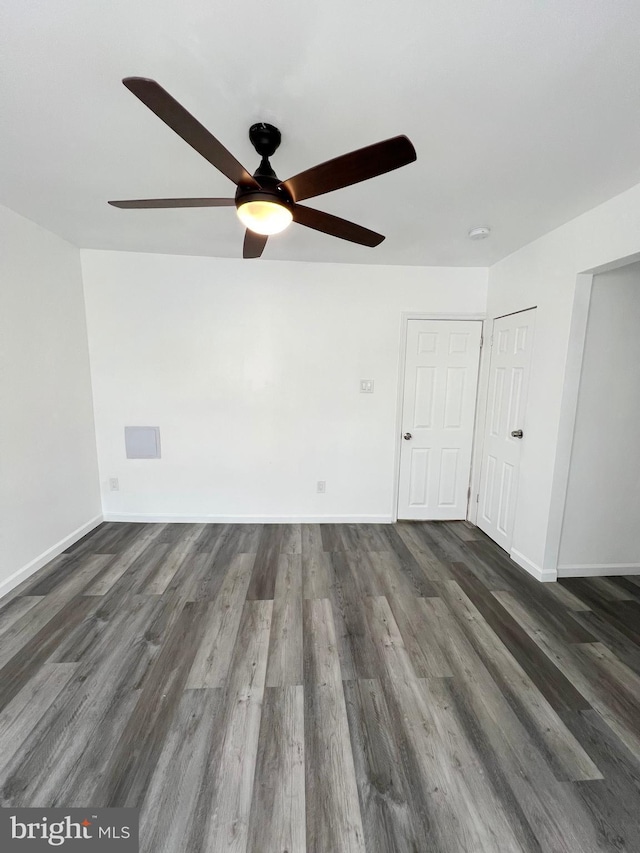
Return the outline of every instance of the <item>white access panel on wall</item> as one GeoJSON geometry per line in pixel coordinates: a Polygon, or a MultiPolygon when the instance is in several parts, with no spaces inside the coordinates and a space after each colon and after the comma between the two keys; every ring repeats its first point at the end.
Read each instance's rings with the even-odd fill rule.
{"type": "Polygon", "coordinates": [[[402,414],[402,431],[398,504],[398,518],[417,520],[453,520],[466,518],[471,461],[482,325],[481,321],[426,320],[408,319],[402,414]]]}
{"type": "Polygon", "coordinates": [[[520,458],[526,435],[525,414],[534,330],[535,308],[495,319],[492,334],[490,371],[480,486],[477,525],[502,547],[509,551],[513,536],[520,458]]]}

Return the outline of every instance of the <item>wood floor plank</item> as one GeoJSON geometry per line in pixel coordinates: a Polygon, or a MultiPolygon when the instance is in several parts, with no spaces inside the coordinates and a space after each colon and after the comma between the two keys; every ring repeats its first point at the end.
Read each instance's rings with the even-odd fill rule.
{"type": "Polygon", "coordinates": [[[304,690],[301,684],[288,686],[266,687],[264,695],[248,835],[248,850],[264,853],[306,853],[305,761],[304,752],[304,690]]]}
{"type": "MultiPolygon", "coordinates": [[[[478,670],[478,686],[474,689],[468,681],[456,677],[443,683],[440,703],[446,715],[452,714],[468,749],[472,750],[474,759],[464,767],[465,783],[471,786],[471,799],[485,814],[500,815],[509,825],[522,849],[572,853],[577,850],[594,853],[601,850],[597,827],[572,783],[558,782],[532,743],[517,718],[506,709],[502,698],[487,680],[482,690],[483,675],[478,670]],[[476,760],[479,764],[481,775],[473,771],[476,760]],[[569,826],[565,820],[568,813],[573,817],[569,826]]],[[[485,841],[486,849],[512,849],[495,838],[485,841]]],[[[429,707],[439,706],[435,696],[429,707]]],[[[438,682],[428,681],[429,688],[438,682]]]]}
{"type": "Polygon", "coordinates": [[[589,579],[589,584],[602,599],[609,601],[632,601],[637,600],[637,596],[629,592],[629,590],[623,586],[616,584],[614,579],[603,577],[595,577],[589,579]]]}
{"type": "Polygon", "coordinates": [[[60,643],[52,658],[52,662],[77,662],[82,665],[80,669],[83,678],[92,679],[96,671],[104,670],[111,677],[110,669],[120,656],[135,662],[127,672],[126,686],[131,690],[139,689],[139,683],[149,664],[157,656],[159,641],[153,629],[155,622],[165,603],[160,600],[143,596],[133,596],[114,610],[104,606],[104,597],[87,597],[87,601],[91,603],[88,615],[75,629],[68,632],[66,639],[60,643]]]}
{"type": "Polygon", "coordinates": [[[0,667],[4,666],[22,648],[63,608],[73,599],[84,592],[95,576],[111,557],[101,555],[94,555],[84,560],[75,573],[70,576],[51,593],[42,597],[40,601],[30,609],[28,618],[17,620],[4,631],[0,645],[0,667]]]}
{"type": "Polygon", "coordinates": [[[554,709],[559,712],[591,709],[590,704],[572,682],[540,648],[523,626],[521,621],[513,617],[513,612],[505,607],[501,592],[490,591],[461,564],[456,563],[451,565],[457,582],[496,634],[509,649],[520,665],[554,709]]]}
{"type": "Polygon", "coordinates": [[[437,592],[424,568],[398,532],[395,525],[387,525],[384,532],[389,545],[389,553],[395,558],[398,569],[405,578],[409,587],[407,591],[414,595],[425,597],[436,596],[437,592]]]}
{"type": "Polygon", "coordinates": [[[576,612],[588,610],[588,605],[559,583],[547,584],[547,595],[555,599],[557,603],[565,607],[572,612],[576,612]]]}
{"type": "Polygon", "coordinates": [[[367,853],[411,853],[428,849],[428,837],[424,834],[421,820],[414,812],[411,794],[411,783],[407,770],[407,762],[402,752],[389,712],[380,681],[375,679],[344,683],[346,705],[365,841],[367,853]]]}
{"type": "Polygon", "coordinates": [[[283,525],[280,549],[280,554],[301,555],[302,551],[302,532],[300,523],[283,525]]]}
{"type": "MultiPolygon", "coordinates": [[[[104,759],[106,751],[118,737],[137,697],[132,688],[149,652],[145,644],[130,642],[120,629],[113,635],[104,634],[104,642],[95,649],[92,657],[79,665],[73,678],[55,699],[39,721],[28,740],[3,770],[3,805],[18,807],[36,803],[54,806],[68,802],[78,806],[99,804],[93,794],[100,777],[99,767],[95,773],[96,762],[104,759]],[[88,761],[90,769],[85,772],[83,761],[88,761]]],[[[126,614],[128,630],[135,634],[144,632],[157,604],[147,598],[139,607],[137,602],[126,614]]]]}
{"type": "Polygon", "coordinates": [[[425,529],[421,528],[420,535],[433,552],[436,557],[446,564],[469,562],[468,557],[470,553],[474,555],[473,570],[475,575],[485,588],[489,590],[500,589],[510,589],[510,580],[500,568],[491,554],[482,551],[482,542],[469,542],[465,544],[452,535],[452,542],[447,537],[442,535],[443,528],[431,526],[425,529]]]}
{"type": "Polygon", "coordinates": [[[619,589],[627,593],[630,600],[640,601],[640,586],[637,580],[630,577],[611,576],[607,579],[610,583],[615,585],[619,589]]]}
{"type": "Polygon", "coordinates": [[[475,543],[464,543],[456,536],[450,533],[444,523],[428,522],[417,526],[416,530],[417,534],[437,559],[446,564],[453,562],[463,562],[470,546],[475,543]]]}
{"type": "Polygon", "coordinates": [[[250,524],[232,525],[239,533],[237,544],[237,549],[238,553],[246,553],[257,554],[260,542],[264,528],[264,524],[250,524]]]}
{"type": "Polygon", "coordinates": [[[329,596],[332,568],[329,554],[324,551],[320,529],[320,525],[310,524],[302,524],[301,529],[301,548],[303,583],[303,595],[304,599],[317,598],[325,598],[329,596]]]}
{"type": "Polygon", "coordinates": [[[78,667],[74,664],[57,664],[45,663],[0,714],[0,760],[3,766],[7,765],[16,753],[27,741],[37,724],[59,694],[75,674],[78,667]]]}
{"type": "Polygon", "coordinates": [[[319,526],[324,550],[328,552],[344,551],[344,542],[339,533],[339,526],[334,524],[324,524],[319,526]]]}
{"type": "Polygon", "coordinates": [[[456,817],[463,849],[528,851],[537,849],[538,845],[531,819],[523,810],[516,793],[510,787],[505,764],[496,773],[498,761],[492,766],[489,757],[481,751],[478,737],[473,736],[479,729],[486,738],[489,731],[473,713],[466,716],[461,713],[460,703],[456,701],[456,689],[460,680],[454,679],[429,679],[420,681],[417,689],[428,711],[433,733],[431,740],[437,744],[435,755],[436,761],[445,772],[440,771],[444,791],[449,791],[453,802],[467,801],[470,805],[467,814],[458,813],[456,817]]]}
{"type": "Polygon", "coordinates": [[[67,578],[71,575],[76,572],[81,561],[75,560],[70,556],[63,553],[53,560],[46,574],[35,582],[25,590],[25,594],[32,596],[44,596],[48,594],[67,578]]]}
{"type": "Polygon", "coordinates": [[[588,607],[601,615],[606,619],[618,630],[629,638],[635,645],[640,645],[640,601],[613,601],[602,598],[601,594],[591,584],[589,579],[572,579],[570,584],[566,581],[561,581],[572,593],[582,599],[588,607]]]}
{"type": "Polygon", "coordinates": [[[431,679],[425,680],[398,678],[392,669],[383,681],[385,693],[393,725],[407,753],[418,756],[413,776],[414,790],[422,806],[422,822],[428,841],[424,849],[453,853],[457,851],[528,851],[535,849],[527,842],[532,836],[511,823],[494,790],[487,785],[473,748],[451,710],[449,699],[443,697],[444,683],[451,679],[431,679]],[[466,802],[465,810],[455,807],[459,802],[466,802]]]}
{"type": "Polygon", "coordinates": [[[0,637],[6,631],[18,622],[37,604],[44,599],[42,596],[25,596],[13,599],[7,606],[0,611],[0,637]]]}
{"type": "Polygon", "coordinates": [[[230,566],[240,554],[255,554],[257,548],[243,547],[248,536],[253,540],[262,533],[262,525],[252,525],[250,534],[244,534],[241,530],[242,525],[223,525],[210,550],[198,565],[196,571],[189,572],[189,577],[184,575],[183,586],[189,588],[188,600],[203,600],[210,601],[215,600],[230,566]]]}
{"type": "Polygon", "coordinates": [[[273,604],[272,600],[248,600],[245,604],[228,683],[225,689],[225,714],[223,719],[220,758],[213,787],[213,799],[208,809],[209,818],[202,848],[207,853],[222,851],[243,851],[247,849],[250,815],[257,757],[273,604]]]}
{"type": "Polygon", "coordinates": [[[225,686],[241,621],[246,594],[251,579],[255,557],[250,554],[239,554],[233,561],[221,586],[220,591],[213,602],[207,603],[205,630],[186,682],[186,689],[205,688],[219,688],[225,686]]]}
{"type": "Polygon", "coordinates": [[[367,552],[367,567],[360,570],[362,575],[369,578],[371,588],[366,591],[368,595],[389,597],[395,595],[416,596],[413,586],[401,570],[397,559],[393,552],[367,552]]]}
{"type": "MultiPolygon", "coordinates": [[[[151,546],[154,552],[153,569],[145,573],[145,577],[140,584],[136,586],[136,590],[147,595],[161,595],[166,591],[183,562],[192,556],[192,549],[187,549],[182,552],[177,552],[166,543],[159,543],[151,546]],[[154,558],[157,553],[157,559],[154,558]]],[[[194,544],[193,549],[197,549],[198,545],[194,544]]]]}
{"type": "Polygon", "coordinates": [[[205,811],[208,819],[202,845],[197,848],[202,853],[218,853],[223,850],[232,853],[243,853],[247,850],[250,814],[257,756],[264,687],[257,686],[240,692],[228,708],[222,726],[220,754],[215,781],[210,788],[214,796],[207,802],[205,811]]]}
{"type": "Polygon", "coordinates": [[[315,552],[319,552],[324,550],[321,528],[320,524],[303,523],[301,526],[301,554],[308,555],[315,552]]]}
{"type": "Polygon", "coordinates": [[[156,530],[152,531],[146,536],[137,540],[133,540],[129,546],[111,560],[96,578],[94,582],[86,591],[88,595],[106,595],[111,589],[130,568],[135,565],[145,565],[145,553],[148,548],[162,533],[163,528],[160,524],[156,530]]]}
{"type": "Polygon", "coordinates": [[[339,684],[328,682],[322,683],[312,682],[305,686],[305,766],[306,798],[306,835],[307,849],[316,853],[365,853],[364,836],[343,690],[341,680],[339,684]]]}
{"type": "Polygon", "coordinates": [[[574,618],[590,630],[597,640],[608,648],[621,661],[638,675],[640,675],[640,646],[630,642],[629,638],[599,614],[589,610],[573,614],[574,618]]]}
{"type": "Polygon", "coordinates": [[[245,603],[233,653],[230,669],[225,686],[227,694],[231,696],[240,691],[244,691],[250,688],[265,686],[273,607],[273,600],[247,600],[245,603]]]}
{"type": "Polygon", "coordinates": [[[475,541],[479,541],[480,532],[478,528],[466,521],[453,521],[445,523],[446,528],[456,535],[460,539],[464,542],[475,541]]]}
{"type": "MultiPolygon", "coordinates": [[[[447,784],[459,794],[452,794],[454,801],[469,800],[480,807],[480,813],[496,815],[497,836],[479,837],[487,828],[476,826],[477,814],[472,812],[461,828],[462,838],[471,849],[509,849],[508,834],[515,834],[514,849],[535,850],[597,850],[594,826],[581,811],[581,804],[566,782],[558,781],[544,754],[508,704],[471,644],[446,614],[440,599],[425,599],[425,604],[442,618],[448,658],[453,672],[453,679],[432,679],[421,682],[426,693],[428,714],[434,715],[434,725],[444,735],[436,737],[437,749],[442,738],[449,749],[444,732],[455,732],[456,760],[440,758],[450,772],[447,784]],[[580,813],[579,827],[563,828],[566,813],[580,813]],[[464,782],[457,778],[454,768],[459,767],[462,759],[457,753],[465,749],[468,757],[463,767],[464,782]]],[[[405,683],[392,672],[393,686],[402,695],[405,683]]],[[[593,762],[584,754],[584,766],[593,767],[593,762]]]]}
{"type": "Polygon", "coordinates": [[[136,614],[144,608],[148,619],[152,618],[154,603],[139,596],[133,596],[127,600],[126,605],[117,607],[105,606],[105,599],[101,596],[83,596],[88,609],[85,618],[74,627],[70,625],[51,657],[52,662],[70,663],[83,662],[90,666],[92,661],[100,661],[102,655],[112,653],[126,637],[126,632],[131,624],[137,625],[136,614]]]}
{"type": "Polygon", "coordinates": [[[273,613],[266,683],[268,687],[285,687],[291,685],[302,685],[303,679],[302,569],[301,555],[294,553],[284,553],[280,557],[274,595],[273,613]]]}
{"type": "Polygon", "coordinates": [[[128,525],[110,522],[105,522],[95,528],[71,546],[65,550],[64,554],[76,558],[94,554],[115,555],[121,546],[121,542],[130,540],[135,534],[128,525]]]}
{"type": "Polygon", "coordinates": [[[345,523],[336,526],[336,550],[359,552],[387,551],[389,546],[380,530],[380,525],[345,523]]]}
{"type": "Polygon", "coordinates": [[[500,593],[501,602],[517,617],[540,648],[588,700],[592,708],[598,712],[615,733],[636,756],[640,757],[640,678],[621,662],[601,643],[565,645],[530,621],[529,613],[508,593],[500,593]]]}
{"type": "MultiPolygon", "coordinates": [[[[209,554],[215,551],[218,546],[219,540],[224,533],[231,525],[219,523],[204,524],[204,531],[202,535],[198,537],[196,545],[196,552],[209,554]]],[[[179,535],[172,540],[173,541],[180,538],[179,535]]],[[[165,527],[171,527],[170,524],[165,527]]]]}
{"type": "Polygon", "coordinates": [[[111,807],[140,807],[162,749],[167,732],[180,699],[195,655],[205,629],[206,605],[201,602],[187,602],[168,639],[154,663],[150,674],[114,750],[104,774],[104,779],[97,794],[98,802],[111,807]]]}
{"type": "Polygon", "coordinates": [[[420,567],[429,582],[450,580],[452,576],[448,566],[448,561],[441,561],[436,557],[420,534],[421,525],[411,522],[398,522],[395,526],[396,532],[420,567]]]}
{"type": "Polygon", "coordinates": [[[284,525],[271,524],[264,526],[254,564],[254,572],[247,593],[247,600],[273,600],[279,559],[282,542],[284,525]]]}
{"type": "Polygon", "coordinates": [[[171,548],[170,544],[153,541],[149,543],[145,550],[121,576],[105,590],[105,595],[112,594],[113,599],[131,594],[135,595],[139,593],[160,595],[167,588],[180,564],[172,559],[171,548]]]}
{"type": "Polygon", "coordinates": [[[378,661],[377,674],[386,676],[392,673],[394,678],[409,681],[414,681],[416,676],[410,656],[405,647],[402,635],[397,624],[388,601],[384,596],[366,598],[364,605],[371,641],[377,653],[378,661]]]}
{"type": "Polygon", "coordinates": [[[216,750],[222,713],[223,690],[186,690],[183,694],[168,733],[141,810],[140,825],[141,853],[175,853],[179,851],[194,853],[198,848],[189,844],[193,833],[193,826],[198,820],[196,810],[209,763],[216,750]]]}
{"type": "Polygon", "coordinates": [[[92,604],[87,598],[80,596],[73,599],[40,629],[0,670],[0,712],[7,706],[37,672],[40,667],[52,656],[68,631],[72,629],[82,621],[91,609],[92,604]]]}
{"type": "Polygon", "coordinates": [[[572,647],[579,660],[580,682],[593,699],[592,703],[594,707],[640,761],[640,677],[634,673],[605,646],[599,643],[594,643],[572,647]]]}
{"type": "Polygon", "coordinates": [[[404,595],[395,595],[388,598],[391,609],[416,675],[421,678],[440,677],[451,677],[450,669],[436,633],[437,623],[433,618],[433,612],[426,607],[421,599],[404,595]]]}
{"type": "Polygon", "coordinates": [[[364,607],[364,600],[359,593],[359,586],[346,552],[332,552],[331,559],[333,574],[330,595],[338,644],[342,673],[345,680],[374,677],[376,673],[376,658],[370,638],[364,607]]]}
{"type": "MultiPolygon", "coordinates": [[[[520,569],[510,558],[506,552],[481,531],[479,531],[481,538],[476,541],[467,542],[468,552],[474,556],[474,570],[479,571],[483,567],[495,574],[498,580],[497,589],[504,589],[516,592],[525,589],[532,590],[540,583],[527,572],[520,569]]],[[[546,595],[543,588],[542,597],[546,595]]],[[[464,563],[470,561],[463,558],[464,563]]]]}
{"type": "MultiPolygon", "coordinates": [[[[544,590],[539,599],[532,598],[529,592],[522,589],[507,593],[519,601],[527,610],[532,621],[547,632],[552,634],[562,642],[569,643],[586,643],[595,642],[596,637],[575,618],[572,611],[568,612],[565,607],[548,598],[544,590]]],[[[500,600],[501,591],[497,591],[495,597],[500,600]]]]}
{"type": "Polygon", "coordinates": [[[602,770],[604,778],[600,781],[579,783],[576,788],[587,808],[596,818],[604,849],[640,850],[640,825],[637,806],[640,795],[640,763],[614,734],[597,712],[587,711],[565,716],[565,723],[602,770]]]}
{"type": "Polygon", "coordinates": [[[303,602],[304,653],[304,682],[306,686],[313,684],[333,684],[337,689],[342,682],[341,666],[337,648],[337,641],[331,604],[328,599],[310,599],[303,602]]]}
{"type": "Polygon", "coordinates": [[[387,552],[359,551],[351,551],[347,550],[330,556],[333,573],[332,583],[342,582],[348,584],[346,594],[360,600],[368,596],[385,594],[385,590],[390,586],[396,586],[401,582],[394,574],[393,578],[383,577],[381,582],[381,576],[384,571],[382,565],[391,555],[387,552]],[[340,564],[340,572],[336,575],[335,565],[340,564]]]}
{"type": "Polygon", "coordinates": [[[455,582],[448,582],[442,589],[444,600],[455,622],[447,624],[450,639],[456,648],[461,648],[464,642],[455,632],[461,629],[474,652],[537,747],[541,751],[558,780],[583,781],[600,779],[603,775],[566,727],[563,721],[521,667],[505,645],[495,642],[495,637],[483,617],[455,582]]]}
{"type": "Polygon", "coordinates": [[[330,555],[326,552],[322,552],[309,554],[303,552],[302,557],[303,589],[303,596],[305,599],[322,598],[328,598],[330,593],[331,579],[333,572],[330,555]]]}

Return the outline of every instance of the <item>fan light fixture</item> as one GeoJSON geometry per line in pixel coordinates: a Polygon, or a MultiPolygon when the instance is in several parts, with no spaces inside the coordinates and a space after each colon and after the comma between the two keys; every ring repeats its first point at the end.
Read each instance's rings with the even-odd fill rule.
{"type": "Polygon", "coordinates": [[[292,221],[292,212],[285,206],[275,202],[260,200],[255,200],[240,204],[237,209],[238,216],[245,227],[259,234],[266,235],[272,235],[284,231],[292,221]]]}

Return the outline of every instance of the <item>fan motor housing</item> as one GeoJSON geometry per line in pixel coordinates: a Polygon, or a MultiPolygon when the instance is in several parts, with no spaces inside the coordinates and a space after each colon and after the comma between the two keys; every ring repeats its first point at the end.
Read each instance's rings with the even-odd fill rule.
{"type": "Polygon", "coordinates": [[[278,128],[268,123],[261,122],[255,124],[250,127],[249,134],[250,141],[257,152],[262,157],[271,157],[279,147],[281,142],[281,134],[278,128]]]}
{"type": "Polygon", "coordinates": [[[235,201],[236,207],[251,201],[265,201],[277,203],[288,207],[293,205],[293,200],[290,194],[284,186],[280,184],[280,179],[275,176],[261,174],[259,169],[255,174],[256,179],[260,184],[260,189],[256,189],[249,187],[238,186],[235,196],[235,201]]]}

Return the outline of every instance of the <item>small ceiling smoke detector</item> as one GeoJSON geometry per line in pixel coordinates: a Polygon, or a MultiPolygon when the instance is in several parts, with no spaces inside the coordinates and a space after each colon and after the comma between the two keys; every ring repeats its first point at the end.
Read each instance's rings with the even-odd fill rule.
{"type": "Polygon", "coordinates": [[[473,240],[481,240],[485,239],[490,236],[491,230],[488,226],[478,226],[470,229],[468,233],[469,238],[473,240]]]}

